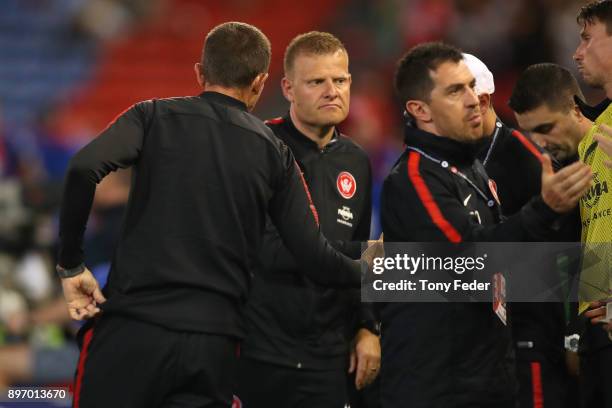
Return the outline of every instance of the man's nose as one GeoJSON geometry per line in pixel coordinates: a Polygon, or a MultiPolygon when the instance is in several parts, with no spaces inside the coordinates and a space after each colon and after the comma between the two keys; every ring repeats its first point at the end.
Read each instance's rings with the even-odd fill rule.
{"type": "Polygon", "coordinates": [[[539,146],[542,148],[546,149],[548,145],[545,138],[544,138],[540,135],[536,133],[531,133],[531,137],[534,142],[539,146]]]}
{"type": "Polygon", "coordinates": [[[474,88],[468,86],[466,94],[465,92],[466,100],[466,105],[470,107],[477,106],[479,106],[479,99],[477,94],[474,88]]]}
{"type": "Polygon", "coordinates": [[[331,80],[326,80],[324,84],[324,96],[330,98],[335,98],[338,94],[338,90],[336,86],[333,81],[333,80],[329,79],[331,80]]]}
{"type": "Polygon", "coordinates": [[[576,49],[573,55],[573,60],[576,61],[582,60],[583,54],[583,47],[581,43],[576,49]]]}

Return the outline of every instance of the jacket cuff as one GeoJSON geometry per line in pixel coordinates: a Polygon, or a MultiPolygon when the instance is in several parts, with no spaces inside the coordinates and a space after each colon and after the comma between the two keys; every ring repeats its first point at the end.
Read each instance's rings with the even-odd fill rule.
{"type": "Polygon", "coordinates": [[[334,241],[330,241],[332,247],[352,259],[359,259],[361,255],[362,242],[356,241],[348,241],[336,240],[334,241]]]}
{"type": "Polygon", "coordinates": [[[553,223],[553,222],[562,215],[555,211],[545,203],[540,195],[537,195],[532,201],[532,205],[534,210],[541,220],[543,222],[549,225],[553,223]]]}
{"type": "Polygon", "coordinates": [[[357,329],[365,329],[377,336],[381,336],[381,324],[379,321],[373,320],[366,320],[359,322],[357,329]]]}
{"type": "Polygon", "coordinates": [[[544,202],[540,195],[532,199],[525,207],[524,205],[522,212],[523,226],[529,237],[529,240],[546,241],[552,239],[555,232],[553,227],[556,220],[561,217],[561,214],[555,212],[544,202]]]}
{"type": "Polygon", "coordinates": [[[75,268],[76,267],[84,262],[84,256],[80,240],[72,242],[67,242],[65,241],[60,244],[60,248],[58,252],[58,264],[67,269],[75,268]]]}

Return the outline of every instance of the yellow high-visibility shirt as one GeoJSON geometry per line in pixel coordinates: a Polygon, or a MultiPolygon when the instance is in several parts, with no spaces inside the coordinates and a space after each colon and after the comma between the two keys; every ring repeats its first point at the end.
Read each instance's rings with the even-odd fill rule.
{"type": "Polygon", "coordinates": [[[598,147],[594,137],[600,124],[612,125],[612,103],[607,108],[596,120],[579,145],[578,152],[581,161],[591,166],[593,174],[593,183],[589,190],[580,200],[580,210],[582,227],[581,240],[585,247],[582,269],[580,280],[579,299],[581,300],[579,313],[582,313],[588,307],[588,302],[603,299],[609,297],[612,289],[612,282],[610,269],[612,256],[611,252],[612,244],[612,170],[604,165],[604,161],[610,158],[598,147]]]}

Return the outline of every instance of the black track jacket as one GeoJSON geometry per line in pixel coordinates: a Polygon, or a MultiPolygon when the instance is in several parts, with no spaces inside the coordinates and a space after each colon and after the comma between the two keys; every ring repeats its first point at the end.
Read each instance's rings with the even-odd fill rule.
{"type": "MultiPolygon", "coordinates": [[[[541,165],[540,158],[543,151],[524,135],[497,120],[496,129],[491,137],[485,140],[478,155],[484,166],[488,175],[496,182],[503,214],[509,216],[516,213],[533,198],[540,195],[541,187],[541,165]]],[[[563,303],[520,303],[509,303],[515,347],[526,353],[533,351],[547,355],[553,362],[564,362],[564,339],[566,332],[566,317],[563,303]]],[[[559,233],[555,235],[555,241],[572,242],[580,240],[579,221],[577,211],[560,217],[559,233]]],[[[567,272],[575,274],[576,264],[567,272]]],[[[554,167],[560,167],[559,163],[554,167]]]]}
{"type": "MultiPolygon", "coordinates": [[[[316,286],[301,270],[305,267],[290,254],[273,224],[268,221],[261,249],[261,263],[255,274],[252,290],[247,309],[248,334],[242,345],[241,352],[242,356],[285,366],[307,369],[346,369],[350,341],[359,322],[374,319],[370,305],[361,305],[359,290],[337,290],[316,286]]],[[[318,213],[322,232],[334,245],[339,246],[349,257],[358,258],[360,254],[360,243],[369,239],[371,215],[371,172],[369,160],[365,152],[353,142],[336,131],[331,141],[322,150],[298,130],[288,116],[266,122],[278,137],[290,147],[302,171],[318,213]]]]}
{"type": "Polygon", "coordinates": [[[243,310],[249,290],[251,278],[268,213],[287,245],[313,280],[329,285],[360,287],[360,264],[335,251],[320,234],[305,185],[289,149],[259,120],[248,113],[243,103],[220,93],[205,92],[199,96],[150,100],[136,104],[118,117],[102,134],[74,156],[68,169],[61,211],[59,264],[65,267],[73,267],[82,262],[82,238],[97,183],[110,172],[120,167],[133,167],[133,180],[123,228],[104,292],[108,300],[103,306],[103,312],[122,314],[177,330],[196,331],[240,337],[244,335],[243,310]]]}
{"type": "MultiPolygon", "coordinates": [[[[497,407],[511,405],[516,391],[516,381],[514,376],[510,332],[495,315],[490,303],[391,303],[383,307],[381,318],[383,331],[382,336],[381,398],[384,407],[407,406],[413,408],[428,407],[497,407]]],[[[501,224],[497,204],[490,208],[486,203],[494,199],[484,172],[476,170],[481,164],[475,159],[477,147],[434,135],[412,127],[407,127],[405,141],[407,148],[385,180],[382,195],[381,218],[386,242],[434,242],[438,241],[463,242],[527,241],[546,239],[551,232],[551,226],[558,216],[538,197],[534,198],[517,213],[501,224]],[[463,179],[450,171],[453,166],[472,180],[487,197],[483,198],[463,179]]]]}

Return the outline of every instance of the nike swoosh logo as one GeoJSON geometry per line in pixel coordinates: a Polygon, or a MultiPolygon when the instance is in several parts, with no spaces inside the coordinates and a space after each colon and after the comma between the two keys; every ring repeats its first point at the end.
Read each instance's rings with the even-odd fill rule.
{"type": "Polygon", "coordinates": [[[463,205],[466,206],[467,206],[468,202],[471,197],[471,194],[469,194],[465,199],[463,202],[463,205]]]}

